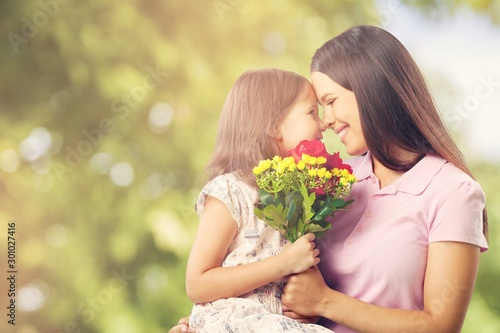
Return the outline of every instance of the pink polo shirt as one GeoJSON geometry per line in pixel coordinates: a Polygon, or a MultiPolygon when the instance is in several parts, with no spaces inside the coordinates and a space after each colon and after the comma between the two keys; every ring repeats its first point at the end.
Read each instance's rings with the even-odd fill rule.
{"type": "MultiPolygon", "coordinates": [[[[319,267],[328,285],[332,288],[363,301],[385,307],[404,309],[423,309],[423,285],[429,243],[443,241],[453,241],[469,243],[481,247],[481,252],[489,248],[482,232],[482,214],[485,203],[485,197],[480,185],[453,165],[441,158],[429,155],[425,157],[390,186],[379,189],[379,181],[373,173],[371,158],[369,153],[363,157],[358,157],[349,161],[358,180],[353,186],[350,198],[355,200],[348,209],[337,213],[333,220],[332,229],[316,242],[321,251],[321,261],[319,267]]],[[[322,324],[339,333],[352,331],[322,318],[322,324]]]]}

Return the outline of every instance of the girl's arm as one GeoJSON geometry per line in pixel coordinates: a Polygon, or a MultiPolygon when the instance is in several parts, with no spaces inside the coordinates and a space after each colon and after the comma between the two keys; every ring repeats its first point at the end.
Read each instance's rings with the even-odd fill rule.
{"type": "Polygon", "coordinates": [[[298,239],[295,243],[286,245],[279,254],[254,263],[233,267],[220,267],[227,253],[229,247],[237,231],[237,225],[226,206],[219,200],[213,197],[209,197],[206,202],[204,210],[200,220],[199,228],[188,261],[186,279],[186,288],[188,296],[194,303],[210,302],[218,299],[238,296],[290,274],[301,272],[319,263],[319,250],[314,248],[314,234],[308,234],[298,239]]]}
{"type": "Polygon", "coordinates": [[[306,315],[317,315],[322,316],[358,332],[460,332],[472,294],[478,269],[480,251],[479,247],[465,243],[453,242],[437,242],[429,244],[427,267],[424,286],[424,307],[423,311],[413,310],[405,310],[386,308],[366,303],[333,290],[326,285],[319,271],[315,268],[291,277],[286,286],[282,301],[296,312],[306,315]]]}

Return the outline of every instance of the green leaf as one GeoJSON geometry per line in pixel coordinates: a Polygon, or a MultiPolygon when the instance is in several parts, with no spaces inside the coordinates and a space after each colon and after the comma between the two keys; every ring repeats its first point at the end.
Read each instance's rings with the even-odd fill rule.
{"type": "Polygon", "coordinates": [[[342,208],[346,208],[346,207],[354,202],[354,200],[348,200],[350,201],[346,201],[345,204],[342,208]]]}
{"type": "Polygon", "coordinates": [[[317,236],[321,236],[322,235],[328,230],[331,228],[331,224],[328,223],[328,224],[324,226],[318,224],[312,223],[308,223],[305,229],[305,233],[313,233],[317,236]]]}
{"type": "Polygon", "coordinates": [[[340,209],[346,206],[346,204],[344,200],[342,199],[332,199],[328,200],[325,200],[325,201],[328,205],[329,206],[335,209],[335,210],[340,209]]]}
{"type": "Polygon", "coordinates": [[[312,220],[317,221],[323,220],[327,217],[334,211],[334,207],[332,207],[325,203],[323,203],[323,204],[316,213],[312,219],[312,220]]]}
{"type": "Polygon", "coordinates": [[[301,184],[301,186],[300,191],[304,199],[303,204],[303,209],[304,223],[307,224],[314,215],[314,211],[313,211],[312,207],[316,199],[316,197],[315,193],[313,193],[309,194],[307,189],[304,184],[301,184]]]}
{"type": "Polygon", "coordinates": [[[259,195],[260,201],[263,207],[274,204],[275,202],[275,200],[274,193],[270,193],[262,189],[259,189],[259,195]]]}
{"type": "Polygon", "coordinates": [[[273,205],[268,206],[263,209],[255,208],[254,211],[257,217],[264,221],[270,226],[278,230],[282,233],[285,234],[285,229],[288,225],[286,218],[286,212],[283,205],[279,204],[277,206],[273,205]]]}
{"type": "Polygon", "coordinates": [[[286,194],[285,200],[285,204],[288,208],[286,218],[288,221],[290,226],[296,227],[298,219],[302,214],[302,206],[303,198],[300,192],[293,191],[286,194]]]}

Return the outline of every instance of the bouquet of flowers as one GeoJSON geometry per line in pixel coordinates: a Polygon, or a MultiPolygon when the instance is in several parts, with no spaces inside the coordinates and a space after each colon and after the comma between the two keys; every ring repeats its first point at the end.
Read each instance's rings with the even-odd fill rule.
{"type": "Polygon", "coordinates": [[[347,207],[353,200],[345,201],[344,198],[349,195],[352,185],[356,180],[349,165],[344,164],[338,152],[332,155],[327,152],[323,143],[318,140],[303,140],[295,149],[290,151],[290,156],[283,158],[276,156],[270,160],[262,160],[253,170],[259,190],[260,201],[254,209],[255,214],[269,225],[278,230],[289,240],[293,242],[306,233],[313,233],[318,236],[324,234],[332,225],[325,219],[333,215],[338,210],[347,207]]]}

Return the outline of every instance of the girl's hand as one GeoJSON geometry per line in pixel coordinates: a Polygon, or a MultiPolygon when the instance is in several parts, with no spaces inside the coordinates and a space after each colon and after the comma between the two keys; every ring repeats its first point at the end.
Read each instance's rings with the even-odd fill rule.
{"type": "Polygon", "coordinates": [[[315,242],[314,244],[315,234],[309,233],[297,239],[294,243],[286,244],[278,255],[284,258],[283,262],[285,266],[286,275],[298,273],[302,272],[313,266],[317,265],[321,261],[318,257],[320,250],[315,248],[315,242]]]}
{"type": "Polygon", "coordinates": [[[318,268],[316,267],[312,267],[302,273],[290,276],[287,283],[284,288],[284,292],[281,297],[283,304],[297,313],[299,313],[305,316],[321,316],[321,309],[325,301],[323,298],[328,297],[330,288],[326,284],[318,268]]]}
{"type": "Polygon", "coordinates": [[[181,319],[180,319],[177,325],[171,328],[168,332],[169,333],[177,333],[192,332],[196,332],[190,329],[189,328],[189,317],[185,317],[181,319]]]}
{"type": "Polygon", "coordinates": [[[283,305],[283,315],[296,320],[302,323],[314,324],[317,323],[320,317],[318,316],[305,316],[295,312],[285,305],[283,305]]]}

